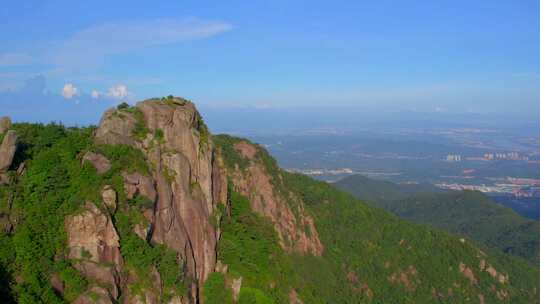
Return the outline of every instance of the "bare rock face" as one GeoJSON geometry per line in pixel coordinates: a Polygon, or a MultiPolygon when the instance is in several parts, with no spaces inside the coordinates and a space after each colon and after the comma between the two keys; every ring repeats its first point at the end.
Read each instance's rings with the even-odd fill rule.
{"type": "Polygon", "coordinates": [[[100,154],[92,152],[89,151],[84,154],[82,162],[88,161],[89,162],[95,167],[98,174],[102,174],[108,171],[111,167],[111,165],[108,159],[104,156],[100,154]]]}
{"type": "Polygon", "coordinates": [[[9,130],[5,135],[1,145],[0,146],[0,173],[6,172],[11,165],[16,151],[17,145],[17,136],[14,130],[9,130]]]}
{"type": "Polygon", "coordinates": [[[203,126],[199,115],[192,103],[176,100],[172,102],[165,102],[147,101],[137,104],[137,108],[142,112],[147,126],[151,133],[162,132],[161,144],[145,150],[149,160],[156,169],[153,176],[157,183],[158,197],[156,209],[155,229],[152,237],[153,241],[166,244],[182,254],[187,258],[188,269],[196,276],[200,284],[213,272],[215,265],[215,255],[218,236],[216,230],[211,224],[210,219],[217,203],[214,198],[213,189],[217,187],[227,187],[220,184],[222,180],[213,181],[212,176],[214,172],[214,148],[207,134],[200,134],[207,131],[203,126]]]}
{"type": "Polygon", "coordinates": [[[233,298],[234,302],[237,302],[239,298],[240,291],[242,283],[242,277],[237,278],[233,279],[232,278],[231,286],[233,298]]]}
{"type": "Polygon", "coordinates": [[[289,303],[292,304],[304,304],[303,301],[299,298],[298,294],[295,289],[291,289],[289,293],[289,303]]]}
{"type": "Polygon", "coordinates": [[[136,117],[131,113],[115,110],[117,109],[108,109],[103,115],[100,121],[99,127],[96,131],[95,138],[95,142],[102,144],[119,144],[134,145],[136,140],[131,136],[137,122],[136,117]]]}
{"type": "Polygon", "coordinates": [[[219,228],[212,225],[218,203],[227,203],[227,179],[207,130],[193,104],[176,98],[165,100],[149,100],[138,103],[136,107],[125,110],[111,109],[104,114],[95,135],[95,141],[104,144],[127,144],[141,150],[145,155],[151,169],[151,176],[145,176],[139,173],[123,173],[124,188],[129,199],[141,194],[154,202],[153,214],[144,214],[150,222],[151,230],[146,227],[135,227],[137,235],[168,247],[178,253],[188,276],[195,278],[195,285],[191,286],[191,302],[198,302],[198,288],[215,269],[217,240],[219,239],[219,228]],[[140,130],[142,125],[146,132],[140,132],[134,137],[134,130],[140,130]]]}
{"type": "MultiPolygon", "coordinates": [[[[235,190],[250,198],[252,210],[272,220],[279,236],[282,247],[291,252],[321,255],[323,248],[312,219],[304,209],[303,202],[292,194],[288,197],[275,193],[273,181],[257,155],[259,148],[246,142],[240,144],[235,148],[251,163],[247,171],[228,172],[212,142],[208,131],[199,114],[192,103],[178,98],[163,100],[149,100],[138,103],[134,108],[109,110],[103,115],[95,135],[95,142],[103,144],[127,144],[143,152],[150,168],[150,177],[138,172],[122,174],[127,198],[134,198],[140,195],[147,197],[153,204],[153,209],[144,210],[144,216],[150,223],[149,227],[135,226],[135,233],[143,239],[164,245],[177,252],[186,274],[194,279],[188,298],[177,298],[177,300],[198,303],[200,287],[213,271],[226,271],[222,265],[216,265],[216,249],[220,234],[219,225],[216,225],[217,205],[223,204],[227,213],[227,178],[232,177],[235,190]]],[[[151,299],[133,298],[133,301],[150,301],[151,299]]]]}
{"type": "MultiPolygon", "coordinates": [[[[88,279],[93,282],[97,282],[108,287],[107,292],[114,300],[119,296],[119,277],[118,273],[122,264],[122,260],[119,248],[119,238],[111,219],[108,215],[100,210],[91,202],[87,202],[84,207],[84,211],[78,214],[71,215],[65,218],[65,229],[67,236],[67,246],[69,250],[68,257],[75,261],[74,266],[88,279]]],[[[83,296],[79,301],[85,301],[83,296]]]]}
{"type": "Polygon", "coordinates": [[[104,287],[94,286],[78,297],[72,304],[112,304],[114,303],[110,296],[108,292],[104,287]]]}
{"type": "Polygon", "coordinates": [[[155,188],[153,179],[151,177],[145,176],[139,173],[134,173],[130,174],[123,171],[122,176],[124,179],[124,189],[128,198],[132,198],[138,195],[146,196],[150,201],[155,202],[157,195],[155,188]]]}
{"type": "Polygon", "coordinates": [[[114,212],[116,210],[117,204],[116,206],[117,200],[117,193],[111,186],[107,185],[103,187],[102,194],[102,199],[104,203],[109,209],[110,210],[114,212]]]}
{"type": "Polygon", "coordinates": [[[2,134],[6,132],[11,126],[11,119],[8,117],[1,117],[0,120],[0,134],[2,134]]]}
{"type": "MultiPolygon", "coordinates": [[[[249,198],[252,210],[268,218],[274,223],[274,227],[279,237],[281,246],[289,252],[294,252],[302,254],[309,253],[318,256],[322,254],[324,248],[320,240],[312,217],[307,214],[302,201],[291,193],[285,194],[279,194],[275,193],[273,184],[269,173],[261,162],[256,156],[258,147],[244,141],[235,144],[234,149],[250,162],[246,170],[241,170],[238,168],[231,174],[235,190],[245,196],[249,198]],[[292,212],[295,207],[296,212],[292,212]]],[[[279,183],[283,181],[279,180],[274,182],[279,183]]]]}
{"type": "Polygon", "coordinates": [[[84,207],[85,211],[79,214],[72,215],[67,217],[65,223],[65,229],[67,233],[68,246],[69,250],[69,257],[73,259],[79,259],[88,257],[89,260],[97,263],[102,262],[106,262],[118,265],[122,262],[119,250],[119,238],[110,218],[95,206],[93,203],[87,202],[84,207]]]}

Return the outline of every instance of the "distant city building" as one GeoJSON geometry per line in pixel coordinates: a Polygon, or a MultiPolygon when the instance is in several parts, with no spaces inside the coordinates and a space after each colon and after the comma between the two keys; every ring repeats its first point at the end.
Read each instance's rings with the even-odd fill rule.
{"type": "Polygon", "coordinates": [[[451,162],[460,162],[462,160],[461,155],[449,154],[448,156],[447,154],[446,161],[451,162]]]}
{"type": "Polygon", "coordinates": [[[511,152],[507,153],[507,158],[513,160],[519,160],[520,158],[519,153],[515,152],[511,152]]]}
{"type": "Polygon", "coordinates": [[[503,152],[499,153],[485,153],[483,158],[485,159],[483,160],[528,160],[528,158],[529,157],[520,155],[518,152],[508,152],[506,153],[503,152]]]}

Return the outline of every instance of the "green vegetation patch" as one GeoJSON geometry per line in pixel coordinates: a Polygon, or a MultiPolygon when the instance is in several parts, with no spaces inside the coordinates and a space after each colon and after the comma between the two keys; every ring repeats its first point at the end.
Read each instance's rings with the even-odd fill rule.
{"type": "Polygon", "coordinates": [[[418,223],[425,224],[470,238],[490,248],[494,249],[524,258],[540,266],[540,221],[526,219],[510,209],[494,202],[482,193],[473,191],[455,191],[447,192],[419,185],[399,185],[388,182],[373,180],[360,176],[351,176],[337,183],[337,186],[359,198],[365,198],[371,206],[383,208],[402,218],[418,223]]]}
{"type": "Polygon", "coordinates": [[[254,288],[246,287],[242,287],[240,293],[238,303],[241,304],[273,304],[276,303],[267,296],[261,290],[254,288]]]}
{"type": "Polygon", "coordinates": [[[225,276],[218,272],[214,272],[209,276],[204,285],[202,289],[202,295],[205,304],[233,304],[232,290],[226,287],[225,280],[225,276]]]}
{"type": "Polygon", "coordinates": [[[294,276],[290,259],[279,245],[278,238],[271,222],[251,211],[248,200],[235,192],[231,192],[231,216],[224,218],[221,224],[222,236],[218,246],[218,259],[222,261],[229,266],[230,275],[234,277],[243,276],[242,287],[256,288],[270,298],[279,303],[288,301],[288,288],[294,276]]]}

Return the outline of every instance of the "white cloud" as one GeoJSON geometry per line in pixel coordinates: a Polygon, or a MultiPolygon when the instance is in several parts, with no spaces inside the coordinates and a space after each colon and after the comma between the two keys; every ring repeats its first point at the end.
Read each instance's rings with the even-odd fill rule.
{"type": "Polygon", "coordinates": [[[15,66],[28,65],[32,63],[34,59],[30,56],[25,54],[17,53],[3,53],[5,54],[0,54],[0,66],[15,66]]]}
{"type": "Polygon", "coordinates": [[[46,57],[54,64],[63,69],[99,66],[107,56],[126,52],[151,46],[176,43],[188,40],[209,37],[229,30],[233,27],[228,23],[217,21],[208,21],[194,18],[186,19],[163,19],[128,22],[106,23],[92,26],[77,32],[73,36],[51,48],[46,57]]]}
{"type": "Polygon", "coordinates": [[[91,97],[94,99],[98,99],[100,97],[101,93],[99,91],[95,90],[94,89],[91,93],[91,97]]]}
{"type": "Polygon", "coordinates": [[[70,83],[66,84],[65,84],[61,93],[62,96],[66,99],[70,99],[78,94],[78,89],[75,87],[70,83]]]}
{"type": "Polygon", "coordinates": [[[122,99],[127,97],[131,95],[131,94],[128,90],[128,89],[126,85],[119,84],[108,89],[108,91],[107,96],[113,98],[118,99],[122,99]]]}

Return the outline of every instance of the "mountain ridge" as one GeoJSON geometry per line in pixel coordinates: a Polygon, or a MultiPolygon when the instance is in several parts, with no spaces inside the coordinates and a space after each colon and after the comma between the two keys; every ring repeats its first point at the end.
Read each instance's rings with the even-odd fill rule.
{"type": "Polygon", "coordinates": [[[537,265],[540,263],[540,221],[525,218],[509,208],[494,202],[484,194],[474,191],[445,191],[430,187],[418,185],[404,185],[370,179],[362,176],[351,176],[334,183],[337,187],[367,202],[373,206],[385,209],[404,219],[421,224],[427,224],[444,230],[471,238],[489,247],[524,258],[537,265]]]}
{"type": "Polygon", "coordinates": [[[170,96],[141,102],[134,107],[124,104],[105,112],[98,127],[66,128],[60,125],[18,124],[8,127],[18,135],[18,146],[4,184],[0,188],[0,217],[2,225],[0,263],[9,286],[2,294],[4,301],[59,303],[295,303],[364,302],[368,303],[465,302],[494,303],[499,302],[536,303],[539,299],[536,289],[540,281],[540,271],[517,259],[481,250],[473,243],[449,234],[400,220],[385,211],[373,208],[328,184],[282,170],[264,148],[245,139],[211,134],[194,105],[185,99],[170,96]]]}

